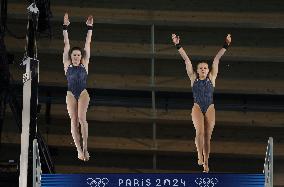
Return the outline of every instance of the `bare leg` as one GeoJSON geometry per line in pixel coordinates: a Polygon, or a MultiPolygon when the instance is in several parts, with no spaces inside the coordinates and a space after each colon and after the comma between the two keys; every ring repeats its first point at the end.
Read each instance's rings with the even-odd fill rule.
{"type": "Polygon", "coordinates": [[[87,91],[87,90],[82,91],[82,92],[78,101],[78,118],[81,126],[81,130],[83,142],[83,146],[84,160],[87,161],[89,160],[89,154],[87,148],[88,130],[88,124],[86,120],[86,115],[90,99],[89,95],[87,91]]]}
{"type": "Polygon", "coordinates": [[[78,154],[78,158],[81,160],[83,160],[83,154],[82,149],[80,143],[79,125],[78,116],[78,110],[77,101],[73,95],[69,90],[67,93],[66,100],[67,108],[71,121],[71,132],[75,145],[77,149],[78,154]]]}
{"type": "Polygon", "coordinates": [[[204,148],[203,152],[204,158],[204,163],[203,168],[204,166],[204,172],[209,172],[208,159],[209,159],[210,149],[210,145],[211,137],[215,124],[215,109],[213,104],[209,106],[205,115],[204,132],[204,148]]]}
{"type": "Polygon", "coordinates": [[[198,104],[194,103],[194,105],[192,109],[192,119],[196,132],[195,142],[198,154],[198,164],[201,165],[203,164],[203,154],[202,156],[204,145],[204,116],[198,104]]]}

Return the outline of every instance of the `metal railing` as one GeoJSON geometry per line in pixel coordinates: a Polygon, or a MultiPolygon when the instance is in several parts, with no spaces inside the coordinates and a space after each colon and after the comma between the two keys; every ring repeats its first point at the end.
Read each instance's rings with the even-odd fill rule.
{"type": "Polygon", "coordinates": [[[40,187],[41,185],[41,176],[42,172],[41,168],[40,157],[39,152],[37,139],[34,139],[33,142],[33,187],[40,187]]]}
{"type": "Polygon", "coordinates": [[[271,137],[269,137],[267,148],[265,160],[264,166],[264,170],[263,171],[265,175],[265,187],[273,187],[273,138],[271,137]]]}

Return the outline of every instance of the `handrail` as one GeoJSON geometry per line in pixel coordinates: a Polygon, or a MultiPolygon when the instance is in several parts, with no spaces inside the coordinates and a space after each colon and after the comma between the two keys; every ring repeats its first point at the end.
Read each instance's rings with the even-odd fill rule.
{"type": "Polygon", "coordinates": [[[265,187],[273,187],[273,138],[271,137],[269,137],[267,148],[265,160],[264,166],[264,170],[263,171],[265,175],[265,187]]]}
{"type": "Polygon", "coordinates": [[[41,185],[41,176],[42,172],[41,168],[40,157],[39,152],[37,139],[34,139],[33,142],[33,187],[40,187],[41,185]]]}

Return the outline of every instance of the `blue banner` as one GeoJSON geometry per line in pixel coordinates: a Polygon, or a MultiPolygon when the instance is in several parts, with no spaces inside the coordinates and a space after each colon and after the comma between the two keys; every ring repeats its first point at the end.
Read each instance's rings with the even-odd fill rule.
{"type": "Polygon", "coordinates": [[[41,174],[41,186],[44,187],[68,187],[72,186],[77,187],[264,187],[264,174],[234,174],[212,173],[199,173],[197,174],[41,174]]]}

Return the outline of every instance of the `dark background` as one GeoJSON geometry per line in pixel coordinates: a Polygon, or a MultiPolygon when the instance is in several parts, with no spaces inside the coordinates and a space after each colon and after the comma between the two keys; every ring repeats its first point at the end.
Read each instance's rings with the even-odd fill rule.
{"type": "MultiPolygon", "coordinates": [[[[262,173],[268,137],[274,137],[274,164],[275,184],[279,186],[284,185],[284,62],[284,0],[218,0],[214,1],[180,0],[130,0],[120,1],[114,0],[96,1],[58,0],[50,2],[50,21],[43,22],[45,27],[38,37],[38,57],[40,64],[39,102],[42,106],[37,127],[48,144],[55,167],[56,173],[76,173],[175,172],[201,172],[202,168],[198,167],[194,141],[195,132],[190,115],[193,102],[189,79],[186,74],[184,63],[171,42],[171,32],[180,35],[182,45],[192,60],[194,68],[199,61],[204,60],[211,64],[214,56],[222,46],[226,33],[232,33],[232,45],[221,59],[214,97],[216,112],[216,124],[212,138],[209,166],[211,172],[241,173],[262,173]],[[64,74],[62,60],[63,45],[62,26],[64,11],[69,13],[71,24],[69,28],[69,35],[71,46],[83,46],[86,34],[85,19],[91,13],[95,19],[88,79],[88,91],[91,97],[87,118],[89,125],[89,141],[90,161],[85,163],[78,160],[76,150],[70,133],[70,121],[67,113],[65,99],[67,82],[64,74]],[[151,54],[151,24],[155,24],[155,55],[151,54]],[[151,56],[155,56],[155,86],[151,85],[151,56]],[[151,92],[155,90],[157,115],[153,118],[151,92]],[[153,140],[153,122],[156,123],[156,141],[153,140]]],[[[11,93],[22,104],[22,76],[24,70],[20,65],[25,50],[27,17],[26,9],[28,3],[18,0],[12,0],[8,2],[7,29],[5,37],[6,50],[14,55],[14,64],[8,65],[11,75],[10,88],[11,93]]],[[[20,145],[20,134],[14,120],[15,116],[7,105],[1,136],[0,159],[2,171],[14,173],[17,165],[7,160],[19,161],[20,145]]]]}

